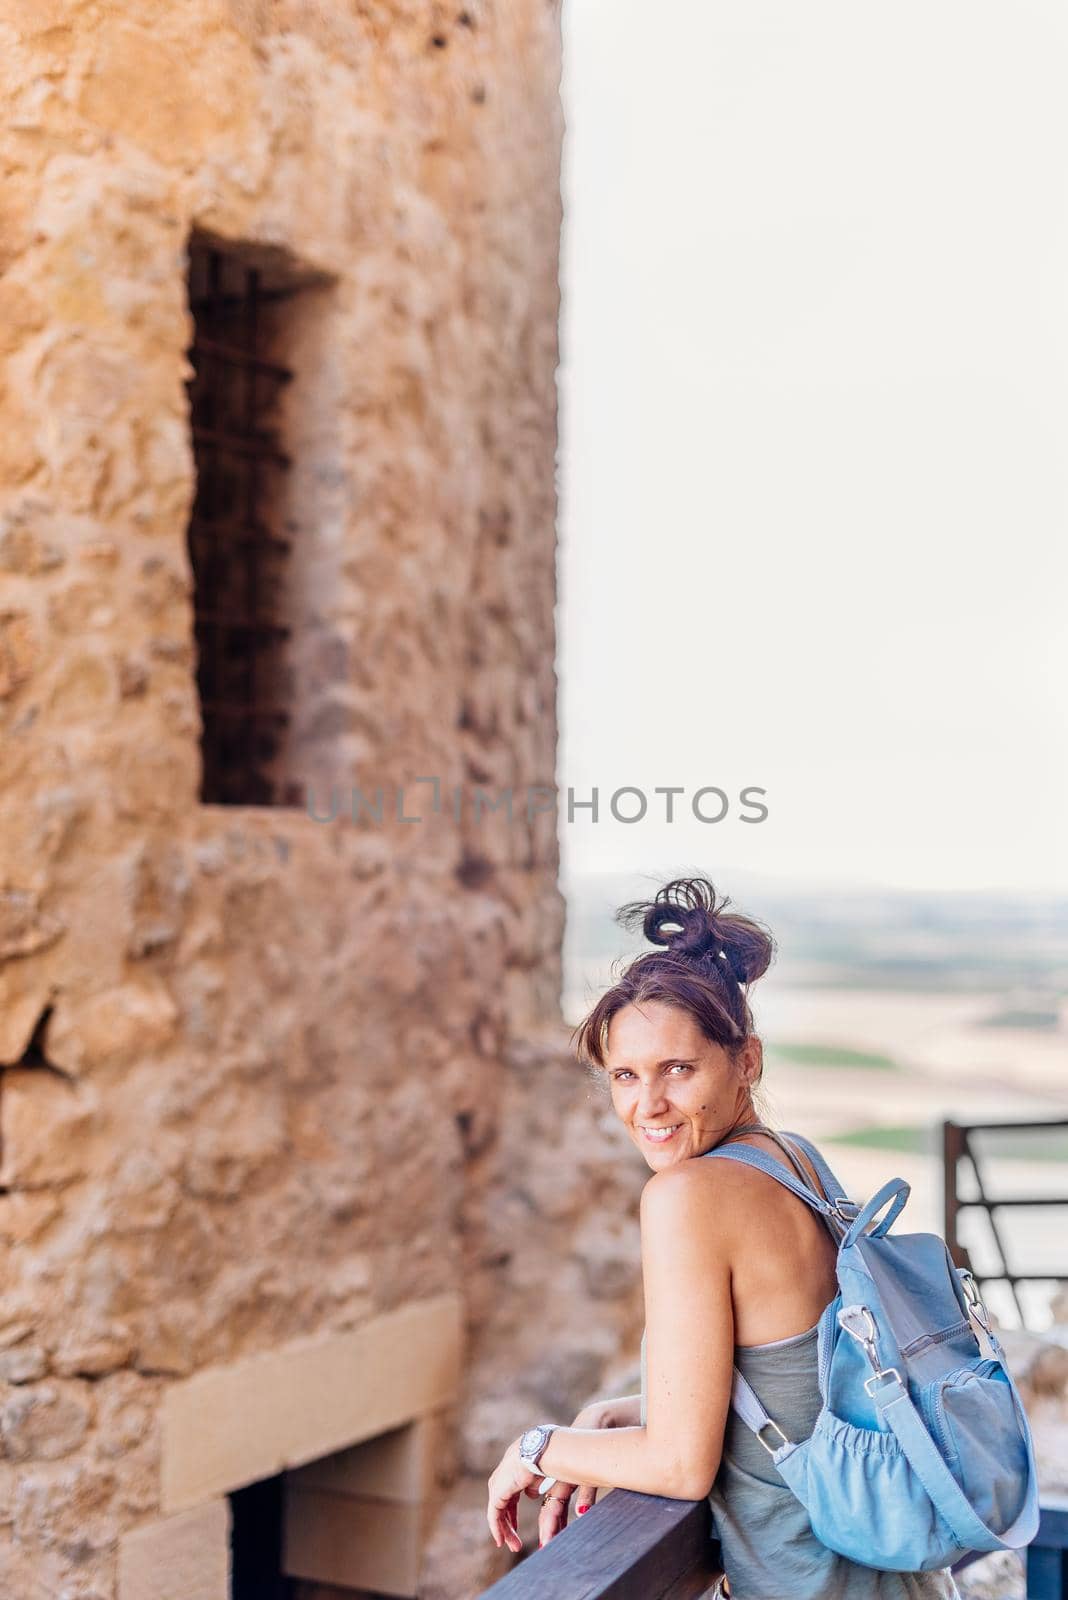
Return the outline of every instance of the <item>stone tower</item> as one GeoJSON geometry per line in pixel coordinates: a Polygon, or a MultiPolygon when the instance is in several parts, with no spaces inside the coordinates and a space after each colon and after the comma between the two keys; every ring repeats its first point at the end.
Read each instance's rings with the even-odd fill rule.
{"type": "Polygon", "coordinates": [[[0,671],[2,851],[0,878],[0,1442],[0,1587],[19,1600],[225,1600],[235,1495],[304,1465],[305,1544],[340,1494],[358,1503],[370,1461],[414,1547],[430,1420],[449,1415],[495,1270],[478,1220],[505,1093],[501,1063],[558,1016],[561,919],[555,823],[554,533],[559,201],[559,18],[554,0],[186,0],[42,0],[31,6],[0,4],[5,107],[0,205],[0,671]]]}

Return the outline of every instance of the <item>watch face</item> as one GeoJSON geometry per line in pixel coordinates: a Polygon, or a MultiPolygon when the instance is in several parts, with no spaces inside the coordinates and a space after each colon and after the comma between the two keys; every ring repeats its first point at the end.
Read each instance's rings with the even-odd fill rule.
{"type": "Polygon", "coordinates": [[[533,1456],[543,1444],[545,1436],[545,1431],[543,1427],[537,1426],[525,1431],[520,1440],[520,1454],[528,1457],[533,1456]]]}

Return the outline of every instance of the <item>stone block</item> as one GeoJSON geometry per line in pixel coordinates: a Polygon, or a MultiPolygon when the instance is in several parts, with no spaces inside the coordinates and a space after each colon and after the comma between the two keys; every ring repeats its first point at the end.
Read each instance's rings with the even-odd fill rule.
{"type": "Polygon", "coordinates": [[[13,1188],[65,1183],[84,1175],[87,1169],[87,1133],[92,1121],[92,1111],[85,1094],[55,1074],[42,1069],[22,1068],[6,1071],[0,1101],[0,1129],[2,1133],[2,1157],[0,1161],[0,1187],[13,1188]]]}
{"type": "Polygon", "coordinates": [[[392,1502],[316,1488],[301,1488],[291,1484],[286,1491],[284,1511],[283,1569],[287,1576],[399,1596],[416,1597],[425,1519],[424,1507],[417,1503],[392,1502]]]}
{"type": "Polygon", "coordinates": [[[368,1440],[347,1450],[317,1460],[287,1475],[287,1483],[303,1489],[323,1489],[339,1493],[369,1496],[382,1500],[412,1503],[432,1498],[435,1487],[435,1461],[441,1445],[442,1419],[439,1414],[428,1414],[405,1426],[368,1440]]]}
{"type": "Polygon", "coordinates": [[[119,1547],[117,1600],[230,1600],[230,1512],[227,1500],[218,1499],[135,1530],[122,1538],[119,1547]]]}
{"type": "Polygon", "coordinates": [[[15,1192],[0,1196],[0,1241],[20,1248],[35,1240],[59,1214],[61,1207],[56,1195],[46,1192],[15,1192]]]}
{"type": "Polygon", "coordinates": [[[140,982],[132,982],[95,994],[76,1004],[58,1005],[47,1029],[46,1050],[49,1061],[76,1076],[97,1066],[124,1066],[155,1054],[172,1039],[178,1020],[178,1008],[163,982],[153,977],[140,982]]]}
{"type": "Polygon", "coordinates": [[[54,1460],[70,1454],[81,1446],[89,1431],[93,1413],[92,1403],[88,1385],[61,1381],[16,1388],[4,1401],[0,1409],[0,1435],[6,1455],[13,1461],[54,1460]]]}
{"type": "Polygon", "coordinates": [[[462,1306],[458,1296],[447,1294],[409,1304],[371,1320],[350,1332],[305,1339],[197,1374],[167,1390],[162,1415],[162,1497],[164,1509],[173,1511],[341,1450],[388,1431],[451,1402],[459,1385],[462,1306]]]}
{"type": "Polygon", "coordinates": [[[42,908],[39,894],[32,891],[6,887],[0,889],[0,962],[23,957],[40,952],[55,943],[66,930],[63,917],[42,908]]]}
{"type": "Polygon", "coordinates": [[[28,614],[12,610],[0,611],[0,700],[10,697],[29,679],[37,663],[40,647],[32,621],[28,614]]]}
{"type": "Polygon", "coordinates": [[[53,1366],[56,1372],[70,1376],[98,1377],[117,1370],[130,1362],[133,1352],[133,1342],[128,1329],[124,1326],[85,1315],[76,1316],[65,1324],[53,1356],[53,1366]]]}
{"type": "Polygon", "coordinates": [[[44,1377],[47,1370],[47,1359],[44,1351],[39,1345],[27,1342],[0,1352],[0,1382],[13,1385],[35,1382],[44,1377]]]}

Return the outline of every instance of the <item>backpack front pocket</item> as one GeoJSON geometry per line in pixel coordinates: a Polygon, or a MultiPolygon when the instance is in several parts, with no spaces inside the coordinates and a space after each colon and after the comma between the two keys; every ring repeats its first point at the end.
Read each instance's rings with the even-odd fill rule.
{"type": "Polygon", "coordinates": [[[815,1536],[829,1548],[865,1566],[885,1570],[913,1572],[947,1567],[963,1553],[956,1537],[940,1517],[893,1432],[856,1427],[826,1409],[820,1414],[811,1437],[791,1450],[777,1450],[774,1462],[781,1476],[807,1510],[815,1536]]]}
{"type": "Polygon", "coordinates": [[[1001,1361],[988,1359],[955,1369],[921,1391],[920,1408],[947,1465],[979,1517],[997,1534],[1008,1529],[1021,1511],[1028,1484],[1027,1444],[1020,1430],[1011,1384],[1001,1361]]]}

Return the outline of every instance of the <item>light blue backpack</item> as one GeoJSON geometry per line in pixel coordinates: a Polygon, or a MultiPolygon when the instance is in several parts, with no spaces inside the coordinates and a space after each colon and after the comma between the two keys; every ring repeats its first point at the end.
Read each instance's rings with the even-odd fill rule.
{"type": "Polygon", "coordinates": [[[785,1134],[809,1158],[829,1199],[825,1200],[765,1152],[743,1145],[717,1147],[705,1155],[738,1161],[774,1177],[824,1217],[838,1244],[838,1293],[825,1309],[818,1328],[818,1372],[822,1407],[809,1439],[788,1441],[735,1368],[731,1405],[767,1449],[782,1478],[808,1512],[814,1533],[823,1544],[864,1567],[915,1572],[948,1567],[968,1552],[1024,1547],[1036,1535],[1039,1519],[1038,1489],[1031,1433],[1017,1391],[971,1274],[955,1267],[943,1240],[934,1234],[889,1235],[911,1188],[901,1178],[888,1181],[861,1209],[849,1200],[817,1150],[805,1138],[785,1134]]]}

